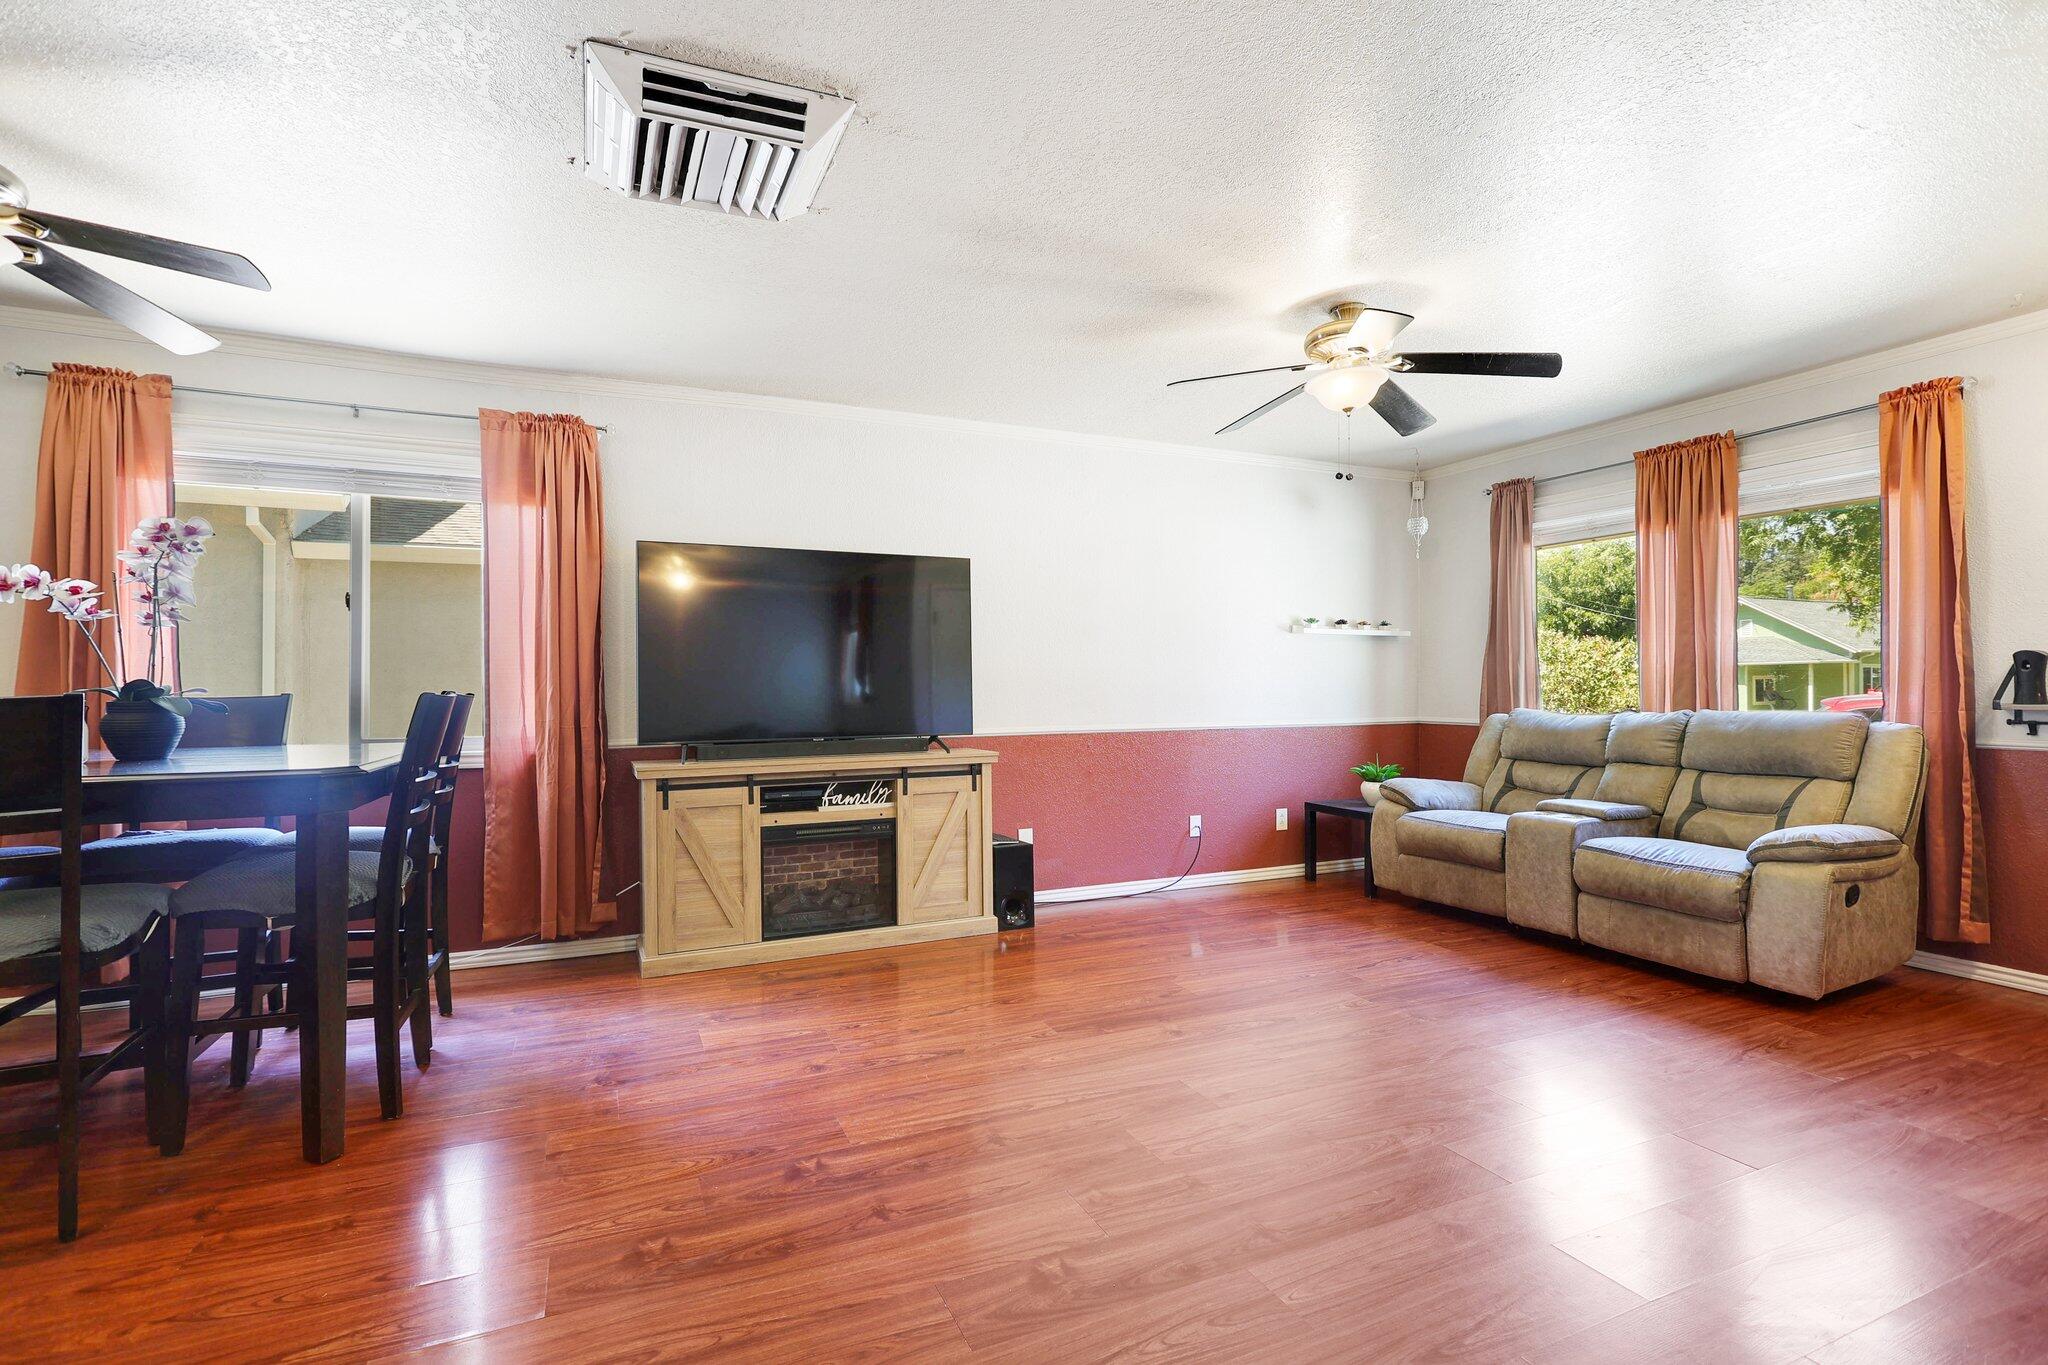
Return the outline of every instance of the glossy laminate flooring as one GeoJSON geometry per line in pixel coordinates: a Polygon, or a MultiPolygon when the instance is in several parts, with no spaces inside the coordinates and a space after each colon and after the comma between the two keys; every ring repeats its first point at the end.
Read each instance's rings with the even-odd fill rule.
{"type": "MultiPolygon", "coordinates": [[[[2048,1301],[2048,1000],[1908,969],[1817,1007],[1649,969],[1459,914],[1360,900],[1355,881],[1331,878],[1186,892],[1047,912],[1036,932],[641,982],[629,956],[462,973],[431,1073],[406,1072],[406,1117],[380,1123],[367,1026],[352,1028],[349,1154],[324,1169],[298,1161],[295,1048],[274,1034],[247,1091],[226,1089],[224,1046],[202,1059],[189,1146],[167,1161],[142,1143],[139,1079],[125,1075],[91,1094],[81,1240],[55,1243],[49,1152],[0,1152],[0,1328],[12,1358],[224,1359],[425,1354],[478,1360],[703,1358],[782,1361],[1407,1360],[1986,1361],[2042,1358],[2048,1301]]],[[[40,1120],[48,1112],[20,1091],[0,1095],[0,1123],[40,1120]]],[[[22,1024],[0,1055],[41,1042],[22,1024]]]]}

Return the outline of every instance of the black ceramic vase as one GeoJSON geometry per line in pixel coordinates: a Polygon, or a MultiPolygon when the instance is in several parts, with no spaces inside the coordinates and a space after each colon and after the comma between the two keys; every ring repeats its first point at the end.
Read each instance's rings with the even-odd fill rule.
{"type": "Polygon", "coordinates": [[[108,703],[100,725],[101,740],[107,751],[119,761],[151,761],[164,759],[178,746],[185,729],[185,717],[152,701],[116,699],[108,703]]]}

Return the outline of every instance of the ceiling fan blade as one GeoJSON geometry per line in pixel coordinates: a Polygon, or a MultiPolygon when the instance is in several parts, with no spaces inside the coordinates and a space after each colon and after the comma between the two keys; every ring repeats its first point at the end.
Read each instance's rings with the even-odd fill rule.
{"type": "Polygon", "coordinates": [[[1368,405],[1389,424],[1398,435],[1405,438],[1434,424],[1437,419],[1425,409],[1410,395],[1390,379],[1383,383],[1368,405]]]}
{"type": "Polygon", "coordinates": [[[266,277],[252,262],[238,254],[100,224],[36,211],[23,215],[26,221],[47,230],[40,240],[63,247],[109,255],[267,292],[271,286],[266,277]]]}
{"type": "Polygon", "coordinates": [[[18,261],[19,268],[176,354],[194,354],[218,347],[219,341],[107,277],[41,243],[30,243],[18,238],[8,238],[10,244],[21,242],[35,258],[18,261]]]}
{"type": "Polygon", "coordinates": [[[1455,374],[1552,378],[1561,373],[1562,359],[1558,353],[1425,352],[1402,354],[1404,373],[1455,374]]]}
{"type": "Polygon", "coordinates": [[[1168,387],[1189,383],[1225,378],[1279,372],[1297,372],[1311,367],[1313,361],[1296,364],[1189,378],[1169,382],[1168,387]]]}
{"type": "Polygon", "coordinates": [[[1220,429],[1216,434],[1220,435],[1232,431],[1249,423],[1298,396],[1304,391],[1306,385],[1297,385],[1249,412],[1220,429]]]}

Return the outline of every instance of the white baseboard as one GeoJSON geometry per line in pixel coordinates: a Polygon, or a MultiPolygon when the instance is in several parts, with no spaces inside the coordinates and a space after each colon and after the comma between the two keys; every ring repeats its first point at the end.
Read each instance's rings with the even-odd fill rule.
{"type": "MultiPolygon", "coordinates": [[[[1042,890],[1035,894],[1036,904],[1045,905],[1115,898],[1164,889],[1173,879],[1169,877],[1156,877],[1133,881],[1042,890]]],[[[1295,878],[1301,878],[1303,866],[1298,862],[1274,866],[1191,874],[1174,886],[1176,890],[1295,878]]],[[[1360,870],[1364,864],[1363,857],[1318,861],[1318,875],[1360,870]]]]}
{"type": "Polygon", "coordinates": [[[1908,966],[2017,990],[2048,995],[2048,975],[2004,966],[1917,950],[1907,961],[1908,966]]]}
{"type": "Polygon", "coordinates": [[[451,971],[635,952],[639,943],[639,935],[615,935],[584,939],[524,942],[451,953],[449,961],[451,971]]]}

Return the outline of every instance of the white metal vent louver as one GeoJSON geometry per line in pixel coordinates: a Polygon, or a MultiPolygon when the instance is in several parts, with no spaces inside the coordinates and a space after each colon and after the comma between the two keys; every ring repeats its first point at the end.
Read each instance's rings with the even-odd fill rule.
{"type": "Polygon", "coordinates": [[[779,83],[733,74],[591,40],[583,43],[586,97],[585,173],[609,187],[634,197],[743,215],[784,219],[805,213],[855,107],[852,101],[779,83]]]}

